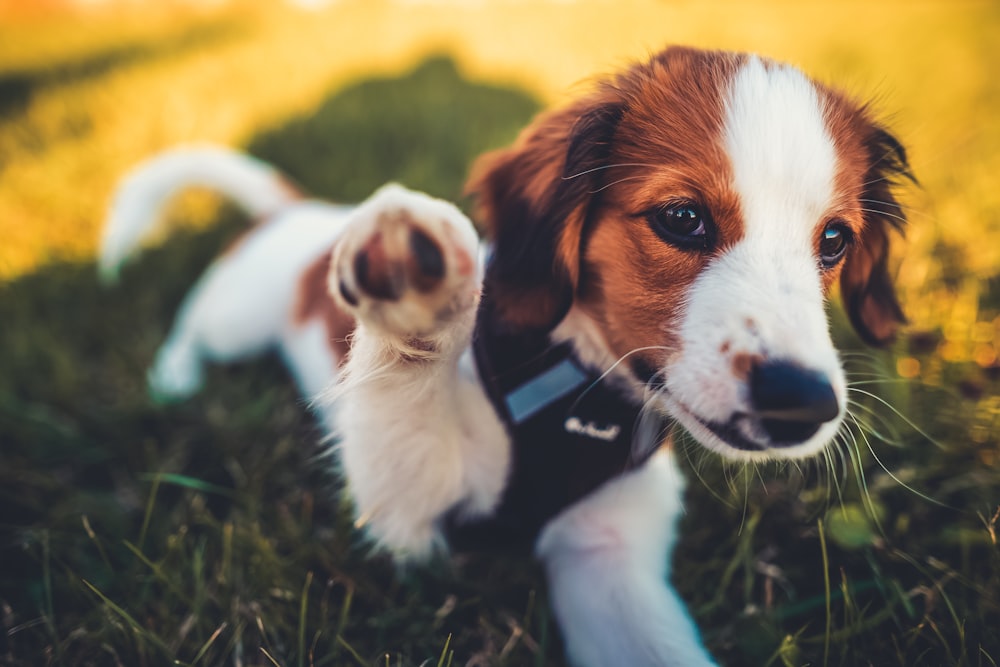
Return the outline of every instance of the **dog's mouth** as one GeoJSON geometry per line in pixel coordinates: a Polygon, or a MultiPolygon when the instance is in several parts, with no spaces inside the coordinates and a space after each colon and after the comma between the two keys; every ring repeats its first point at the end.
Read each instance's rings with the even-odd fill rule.
{"type": "Polygon", "coordinates": [[[704,418],[685,405],[672,398],[668,400],[671,414],[699,441],[713,449],[725,451],[727,449],[746,454],[793,454],[789,450],[809,443],[824,425],[837,419],[838,415],[823,415],[824,419],[797,420],[771,418],[766,415],[743,412],[736,412],[727,421],[718,421],[704,418]]]}
{"type": "Polygon", "coordinates": [[[782,359],[771,360],[753,366],[742,383],[733,391],[721,391],[707,382],[696,394],[686,385],[684,394],[662,386],[658,388],[668,412],[704,446],[737,459],[800,458],[817,452],[831,440],[842,417],[843,400],[835,387],[842,386],[838,375],[782,359]],[[728,410],[711,409],[712,417],[706,416],[704,409],[695,409],[687,399],[702,394],[710,396],[729,393],[728,410]]]}
{"type": "Polygon", "coordinates": [[[699,423],[731,447],[745,451],[762,451],[773,448],[793,446],[804,443],[819,431],[821,424],[817,423],[761,419],[747,414],[738,414],[726,422],[714,422],[695,416],[699,423]],[[755,434],[756,437],[746,435],[747,432],[755,434]]]}

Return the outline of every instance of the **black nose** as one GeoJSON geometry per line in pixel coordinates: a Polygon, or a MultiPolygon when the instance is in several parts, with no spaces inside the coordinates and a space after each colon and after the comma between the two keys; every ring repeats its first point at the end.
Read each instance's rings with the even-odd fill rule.
{"type": "Polygon", "coordinates": [[[762,427],[774,445],[787,446],[802,443],[816,433],[822,424],[836,418],[839,413],[839,405],[832,387],[825,374],[790,363],[778,361],[758,365],[752,369],[750,378],[751,400],[762,427]]]}

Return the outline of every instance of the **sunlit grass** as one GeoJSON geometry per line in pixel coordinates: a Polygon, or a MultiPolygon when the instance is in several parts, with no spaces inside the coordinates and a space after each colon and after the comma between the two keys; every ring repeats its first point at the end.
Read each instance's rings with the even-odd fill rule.
{"type": "Polygon", "coordinates": [[[152,405],[145,396],[144,372],[183,294],[207,260],[243,224],[220,212],[213,202],[191,201],[178,222],[191,227],[133,268],[118,291],[100,292],[91,263],[106,203],[120,174],[143,157],[179,142],[209,140],[249,148],[323,196],[357,200],[389,177],[457,199],[467,163],[476,152],[510,141],[538,104],[560,104],[592,78],[671,43],[752,50],[796,63],[815,75],[869,100],[907,147],[921,187],[907,191],[912,221],[899,260],[899,282],[913,332],[882,358],[844,341],[858,424],[826,464],[758,470],[723,468],[695,447],[681,445],[693,481],[676,581],[705,629],[708,646],[728,664],[992,665],[1000,656],[1000,551],[996,543],[1000,480],[1000,186],[1000,44],[1000,5],[994,2],[793,3],[540,2],[418,3],[354,0],[314,13],[293,12],[276,3],[241,3],[203,11],[117,12],[82,18],[0,19],[0,526],[13,533],[1,542],[0,615],[9,643],[0,642],[0,661],[149,664],[435,664],[455,653],[454,664],[562,664],[538,579],[528,560],[465,561],[416,573],[396,572],[383,559],[366,560],[316,446],[317,431],[276,362],[215,372],[202,399],[173,409],[152,405]]]}
{"type": "MultiPolygon", "coordinates": [[[[300,13],[261,3],[205,14],[162,15],[155,21],[133,15],[95,17],[89,21],[9,22],[0,27],[0,71],[45,73],[46,64],[63,68],[122,54],[122,64],[88,76],[45,79],[20,109],[11,110],[0,125],[0,223],[5,241],[0,247],[0,277],[10,278],[57,259],[82,259],[92,256],[103,211],[116,178],[141,157],[181,141],[203,140],[242,145],[259,130],[315,107],[329,90],[372,73],[398,73],[431,52],[449,52],[469,76],[519,85],[549,103],[558,103],[585,81],[670,43],[754,50],[799,64],[815,75],[871,99],[908,147],[923,190],[912,197],[915,221],[900,278],[917,328],[940,326],[946,319],[974,326],[949,291],[927,300],[927,286],[974,282],[992,275],[1000,262],[1000,191],[993,176],[1000,170],[1000,89],[994,69],[1000,55],[995,38],[1000,10],[990,2],[922,3],[618,3],[612,12],[605,3],[474,3],[442,6],[384,2],[346,2],[320,13],[300,13]],[[185,25],[201,31],[202,39],[179,39],[185,25]]],[[[965,359],[990,357],[983,348],[950,352],[965,359]]]]}

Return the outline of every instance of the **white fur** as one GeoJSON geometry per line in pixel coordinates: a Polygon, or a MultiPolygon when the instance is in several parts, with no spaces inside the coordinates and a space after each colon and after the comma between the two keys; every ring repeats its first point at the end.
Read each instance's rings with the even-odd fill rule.
{"type": "MultiPolygon", "coordinates": [[[[341,207],[313,201],[285,201],[279,213],[247,234],[232,251],[215,260],[188,295],[148,375],[151,392],[163,401],[184,398],[201,388],[204,363],[233,361],[274,347],[280,351],[306,399],[310,401],[328,432],[336,433],[358,519],[378,545],[401,557],[426,557],[441,540],[439,520],[450,509],[470,518],[488,513],[496,506],[504,487],[510,455],[506,435],[481,386],[468,350],[481,279],[477,233],[472,224],[454,205],[390,183],[357,207],[341,207]],[[443,289],[425,295],[409,289],[399,301],[389,304],[365,298],[357,305],[339,304],[360,319],[342,373],[321,319],[296,322],[293,314],[302,273],[338,241],[330,273],[333,294],[341,278],[354,289],[353,254],[376,230],[399,251],[405,250],[406,224],[389,214],[404,210],[445,249],[448,272],[443,289]]],[[[278,194],[281,178],[269,167],[224,149],[179,150],[143,163],[123,182],[115,202],[130,202],[129,207],[114,207],[105,238],[128,239],[127,245],[107,244],[100,266],[114,268],[131,253],[166,197],[194,184],[218,187],[250,211],[259,211],[261,198],[245,199],[256,190],[278,194]],[[203,179],[205,158],[227,173],[203,179]],[[138,201],[150,206],[142,217],[138,201]]]]}
{"type": "Polygon", "coordinates": [[[304,396],[311,396],[337,378],[336,361],[314,322],[293,322],[292,313],[302,271],[324,254],[342,231],[349,208],[312,201],[296,201],[276,170],[247,156],[223,148],[201,147],[178,149],[156,157],[138,166],[122,181],[106,225],[99,265],[103,275],[114,275],[122,261],[131,255],[168,199],[194,184],[219,188],[252,214],[278,211],[268,222],[253,229],[230,252],[216,260],[187,295],[148,375],[151,392],[163,401],[188,397],[201,387],[205,361],[229,362],[275,348],[283,354],[304,396]]]}
{"type": "Polygon", "coordinates": [[[670,572],[670,558],[677,536],[677,522],[682,513],[683,479],[670,450],[660,450],[642,467],[608,483],[549,522],[536,543],[536,552],[545,563],[553,606],[566,639],[569,658],[573,664],[588,667],[625,664],[631,667],[699,667],[714,664],[699,640],[697,630],[675,590],[665,584],[670,572]]]}
{"type": "MultiPolygon", "coordinates": [[[[814,242],[833,198],[836,154],[815,88],[803,74],[788,66],[767,64],[752,56],[732,81],[722,139],[728,155],[744,222],[744,237],[701,273],[690,290],[680,332],[684,354],[676,355],[665,373],[669,411],[703,444],[731,457],[745,459],[800,458],[823,449],[839,428],[844,410],[845,379],[829,333],[814,242]],[[733,448],[702,425],[699,419],[723,423],[735,414],[752,412],[747,383],[734,378],[733,357],[740,354],[787,361],[827,374],[841,405],[841,416],[823,425],[810,440],[795,446],[746,451],[733,448]]],[[[749,429],[743,435],[754,440],[755,434],[749,429]]]]}
{"type": "Polygon", "coordinates": [[[282,352],[307,397],[336,378],[336,362],[328,346],[316,345],[307,332],[309,323],[294,323],[292,315],[302,272],[327,251],[344,227],[345,209],[314,202],[303,202],[249,233],[232,251],[212,264],[185,299],[166,342],[161,348],[149,376],[152,392],[165,399],[184,398],[200,388],[204,361],[229,362],[275,348],[282,352]],[[308,355],[299,350],[302,345],[312,351],[308,355]]]}
{"type": "Polygon", "coordinates": [[[194,184],[210,187],[231,198],[253,216],[262,217],[272,214],[296,199],[294,192],[272,167],[250,157],[221,147],[206,145],[194,145],[175,149],[158,155],[134,168],[122,181],[110,208],[101,243],[99,266],[102,278],[109,282],[116,280],[120,266],[134,251],[141,238],[156,220],[158,214],[170,200],[182,190],[194,184]]]}
{"type": "Polygon", "coordinates": [[[380,545],[402,558],[422,557],[443,544],[439,524],[444,514],[454,509],[469,517],[492,511],[502,494],[510,456],[506,435],[482,388],[467,352],[479,295],[478,239],[472,224],[455,206],[397,186],[385,186],[352,213],[350,229],[338,245],[330,275],[331,293],[337,294],[341,306],[359,318],[342,379],[322,402],[330,405],[340,442],[340,454],[359,522],[380,545]],[[407,288],[398,301],[388,302],[367,298],[357,286],[353,270],[354,255],[377,233],[390,254],[396,252],[401,260],[408,250],[405,240],[413,223],[437,240],[445,255],[446,275],[442,286],[430,294],[407,288]],[[341,282],[361,299],[357,304],[348,304],[339,295],[341,282]],[[409,216],[394,215],[405,210],[409,216]]]}

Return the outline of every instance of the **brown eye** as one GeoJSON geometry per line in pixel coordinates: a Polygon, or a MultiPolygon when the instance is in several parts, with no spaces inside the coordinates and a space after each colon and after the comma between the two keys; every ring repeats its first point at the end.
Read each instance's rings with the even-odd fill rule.
{"type": "Polygon", "coordinates": [[[819,249],[821,261],[824,268],[831,268],[837,264],[844,255],[851,241],[851,231],[843,222],[831,222],[824,229],[820,242],[819,249]]]}
{"type": "Polygon", "coordinates": [[[648,211],[645,216],[652,229],[665,241],[681,248],[705,248],[708,244],[709,223],[706,214],[698,205],[691,203],[676,203],[648,211]]]}

